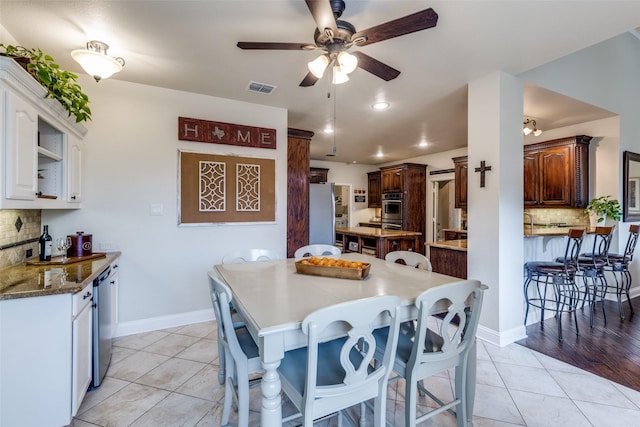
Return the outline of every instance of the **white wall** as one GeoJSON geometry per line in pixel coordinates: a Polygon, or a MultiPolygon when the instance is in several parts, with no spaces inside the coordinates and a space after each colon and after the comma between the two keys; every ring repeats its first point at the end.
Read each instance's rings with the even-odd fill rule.
{"type": "Polygon", "coordinates": [[[49,224],[55,235],[84,231],[93,235],[94,250],[101,250],[101,242],[112,242],[116,249],[122,251],[120,275],[119,308],[120,335],[213,317],[206,273],[228,251],[250,247],[275,250],[284,257],[286,253],[286,176],[287,110],[119,81],[111,79],[96,83],[86,76],[81,76],[81,84],[92,101],[93,121],[87,124],[89,131],[85,139],[83,195],[82,209],[77,211],[43,212],[43,224],[49,224]],[[241,225],[178,226],[178,149],[212,153],[234,154],[253,157],[272,158],[276,159],[276,223],[241,225]],[[259,149],[181,141],[177,139],[178,116],[277,129],[277,150],[259,149]],[[149,210],[151,204],[163,204],[164,216],[151,216],[149,210]]]}

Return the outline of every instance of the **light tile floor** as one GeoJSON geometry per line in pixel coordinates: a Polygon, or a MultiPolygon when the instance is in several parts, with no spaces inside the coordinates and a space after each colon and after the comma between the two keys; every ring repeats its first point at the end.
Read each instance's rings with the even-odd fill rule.
{"type": "MultiPolygon", "coordinates": [[[[76,427],[101,426],[115,427],[120,426],[220,426],[224,387],[217,382],[218,363],[215,322],[207,322],[117,338],[114,342],[112,362],[104,382],[97,390],[88,392],[72,425],[76,427]]],[[[478,340],[477,381],[474,421],[475,427],[542,426],[582,427],[589,426],[640,426],[640,392],[628,388],[515,344],[501,348],[478,340]]],[[[400,381],[389,386],[387,417],[392,425],[404,426],[404,383],[400,381]]],[[[427,388],[444,397],[452,394],[452,379],[446,374],[427,380],[427,388]]],[[[251,392],[250,426],[259,425],[260,389],[255,387],[251,392]]],[[[446,413],[421,425],[451,427],[456,425],[454,418],[446,413]]],[[[330,427],[337,424],[335,418],[316,423],[322,427],[330,427]]],[[[232,412],[230,426],[236,426],[237,416],[232,412]]],[[[371,414],[367,414],[367,425],[371,425],[371,414]]],[[[425,397],[421,404],[431,406],[425,397]]],[[[289,412],[285,404],[285,416],[289,412]]],[[[300,425],[294,422],[290,426],[300,425]]]]}

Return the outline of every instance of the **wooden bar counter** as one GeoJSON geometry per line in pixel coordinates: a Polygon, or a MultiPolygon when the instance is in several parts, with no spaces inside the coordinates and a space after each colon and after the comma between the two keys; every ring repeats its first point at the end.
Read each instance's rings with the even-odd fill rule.
{"type": "Polygon", "coordinates": [[[367,227],[352,227],[350,228],[336,228],[336,246],[341,247],[344,252],[356,252],[377,257],[383,259],[388,252],[399,250],[410,250],[420,252],[421,248],[419,247],[421,232],[396,230],[387,230],[379,228],[367,227]]]}
{"type": "Polygon", "coordinates": [[[429,258],[434,272],[464,279],[467,279],[467,239],[449,240],[424,244],[429,247],[429,258]]]}

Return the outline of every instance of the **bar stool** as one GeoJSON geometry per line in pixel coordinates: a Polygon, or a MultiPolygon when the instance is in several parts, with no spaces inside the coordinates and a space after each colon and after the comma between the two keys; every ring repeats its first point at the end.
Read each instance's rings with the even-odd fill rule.
{"type": "Polygon", "coordinates": [[[615,226],[603,227],[605,226],[599,226],[595,229],[592,252],[588,253],[582,253],[577,261],[578,271],[577,276],[582,278],[585,296],[583,300],[583,308],[585,302],[589,302],[590,308],[590,326],[593,328],[595,305],[599,297],[602,307],[604,322],[606,326],[606,315],[604,303],[608,287],[604,269],[607,263],[607,256],[615,228],[615,226]]]}
{"type": "Polygon", "coordinates": [[[524,324],[526,325],[530,306],[541,310],[541,316],[540,325],[544,326],[544,313],[546,309],[554,311],[558,326],[558,339],[562,341],[561,317],[563,312],[574,312],[574,320],[577,334],[579,334],[577,319],[575,315],[575,311],[580,300],[580,291],[574,280],[578,269],[577,262],[585,234],[585,229],[569,229],[567,242],[562,262],[554,261],[535,261],[524,263],[527,277],[524,283],[524,294],[526,305],[524,324]],[[531,287],[535,290],[530,297],[531,287]]]}
{"type": "Polygon", "coordinates": [[[625,249],[623,254],[608,253],[605,258],[606,264],[604,270],[611,272],[615,280],[616,286],[615,290],[619,309],[620,317],[623,321],[625,317],[621,298],[623,291],[626,295],[627,301],[629,305],[632,316],[634,312],[630,297],[629,290],[631,286],[632,278],[629,269],[629,265],[632,261],[640,230],[640,225],[636,224],[632,224],[629,228],[629,235],[625,249]]]}

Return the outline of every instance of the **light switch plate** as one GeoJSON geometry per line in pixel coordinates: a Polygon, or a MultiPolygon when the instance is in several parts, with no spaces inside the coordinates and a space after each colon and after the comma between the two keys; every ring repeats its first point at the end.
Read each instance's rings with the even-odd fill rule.
{"type": "Polygon", "coordinates": [[[150,204],[150,208],[149,208],[151,217],[152,216],[162,216],[163,214],[163,204],[159,203],[152,203],[154,204],[150,204]]]}

